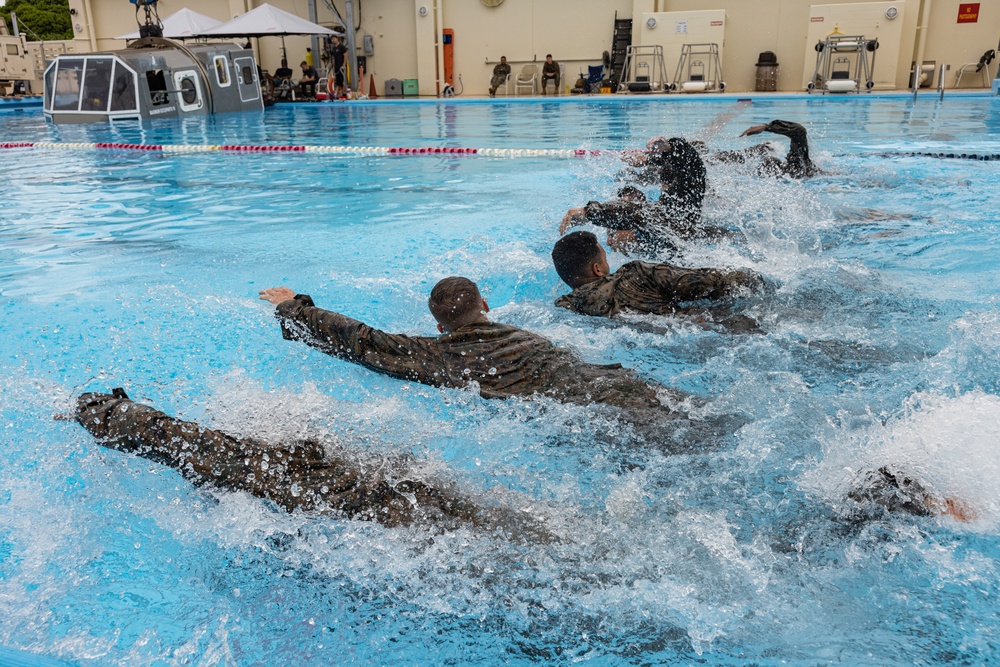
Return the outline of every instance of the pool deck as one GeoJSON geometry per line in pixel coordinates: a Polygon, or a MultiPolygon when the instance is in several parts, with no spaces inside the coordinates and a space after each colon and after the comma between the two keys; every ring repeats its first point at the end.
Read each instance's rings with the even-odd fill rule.
{"type": "MultiPolygon", "coordinates": [[[[446,101],[450,103],[479,104],[535,103],[542,101],[553,103],[570,103],[588,101],[614,102],[618,103],[664,101],[686,102],[695,101],[786,100],[800,100],[805,99],[822,100],[893,99],[913,98],[912,90],[893,90],[856,93],[808,93],[804,91],[766,92],[670,93],[608,94],[505,96],[492,97],[475,95],[448,97],[425,96],[393,97],[379,96],[373,99],[280,102],[279,104],[311,105],[349,102],[353,104],[384,103],[402,103],[415,104],[446,101]]],[[[988,97],[1000,95],[1000,80],[994,80],[992,89],[979,88],[957,89],[946,89],[944,98],[963,97],[988,97]]],[[[933,89],[919,91],[917,99],[938,98],[941,92],[933,89]]]]}

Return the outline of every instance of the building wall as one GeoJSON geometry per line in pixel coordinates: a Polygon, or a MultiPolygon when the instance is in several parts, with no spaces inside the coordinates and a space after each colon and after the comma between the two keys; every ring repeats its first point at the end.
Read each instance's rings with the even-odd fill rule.
{"type": "MultiPolygon", "coordinates": [[[[775,51],[779,62],[778,89],[799,92],[815,67],[813,6],[832,4],[813,0],[507,0],[492,8],[473,0],[361,0],[361,28],[356,37],[360,53],[363,35],[372,35],[374,54],[368,58],[365,88],[373,74],[377,93],[382,94],[386,78],[418,79],[422,95],[437,94],[440,62],[439,27],[454,29],[456,88],[472,95],[486,95],[492,67],[505,54],[515,74],[527,63],[541,64],[548,52],[563,65],[563,91],[590,65],[600,64],[603,51],[610,50],[614,17],[629,18],[651,13],[720,10],[725,11],[725,37],[720,49],[727,92],[754,90],[758,53],[775,51]]],[[[870,30],[894,33],[895,46],[877,54],[874,76],[888,88],[906,89],[917,46],[921,6],[930,6],[924,59],[953,66],[946,83],[952,87],[959,65],[976,61],[987,48],[995,48],[1000,31],[1000,0],[980,0],[979,21],[972,24],[957,24],[960,0],[903,0],[872,2],[845,0],[838,5],[869,5],[884,13],[884,6],[897,6],[900,16],[891,24],[873,17],[870,30]]],[[[125,44],[112,38],[135,29],[133,6],[118,0],[72,0],[77,51],[120,48],[125,44]]],[[[185,6],[224,21],[259,4],[259,0],[161,0],[160,12],[167,15],[185,6]]],[[[257,56],[263,67],[272,71],[280,64],[281,38],[254,39],[257,56]]],[[[288,59],[293,68],[303,59],[310,37],[287,37],[288,59]]],[[[308,18],[308,0],[273,0],[273,5],[308,18]]],[[[333,26],[336,20],[322,0],[317,0],[319,23],[333,26]]],[[[963,87],[981,86],[981,76],[965,75],[963,87]]],[[[633,25],[633,43],[640,43],[641,24],[633,25]]],[[[346,0],[331,0],[343,15],[346,0]]]]}

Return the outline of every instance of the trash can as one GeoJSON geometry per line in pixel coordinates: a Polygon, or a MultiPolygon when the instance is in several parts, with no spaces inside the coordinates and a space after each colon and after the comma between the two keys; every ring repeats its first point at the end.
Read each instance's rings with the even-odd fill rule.
{"type": "Polygon", "coordinates": [[[418,79],[404,79],[403,82],[403,96],[418,96],[419,94],[418,79]]]}
{"type": "Polygon", "coordinates": [[[402,81],[394,78],[385,80],[385,97],[402,97],[402,81]]]}
{"type": "Polygon", "coordinates": [[[776,56],[773,52],[768,51],[759,53],[758,60],[756,64],[756,83],[755,90],[759,92],[773,92],[777,90],[777,72],[778,64],[776,56]]]}

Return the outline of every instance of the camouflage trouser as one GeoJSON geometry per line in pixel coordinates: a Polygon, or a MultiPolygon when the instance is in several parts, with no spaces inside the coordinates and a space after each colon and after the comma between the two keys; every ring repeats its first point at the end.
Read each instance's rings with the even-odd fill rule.
{"type": "Polygon", "coordinates": [[[540,80],[540,91],[542,95],[546,95],[546,87],[549,82],[554,82],[554,94],[559,96],[560,76],[557,72],[554,77],[547,77],[543,74],[540,80]]]}
{"type": "Polygon", "coordinates": [[[377,521],[387,526],[408,525],[418,520],[457,525],[464,523],[479,525],[487,513],[469,502],[421,482],[393,476],[393,468],[403,471],[399,461],[367,466],[359,461],[327,457],[319,443],[308,440],[273,446],[249,439],[238,439],[224,433],[173,418],[150,407],[133,402],[119,389],[113,394],[84,394],[78,400],[76,419],[105,446],[145,457],[176,469],[190,482],[231,490],[241,490],[272,501],[285,510],[326,511],[356,519],[377,521]]]}

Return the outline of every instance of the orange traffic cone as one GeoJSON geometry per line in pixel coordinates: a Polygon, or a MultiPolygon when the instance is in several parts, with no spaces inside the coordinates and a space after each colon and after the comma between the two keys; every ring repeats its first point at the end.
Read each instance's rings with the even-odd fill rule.
{"type": "Polygon", "coordinates": [[[378,96],[376,92],[375,83],[373,74],[370,75],[369,92],[369,99],[376,99],[378,96]]]}

